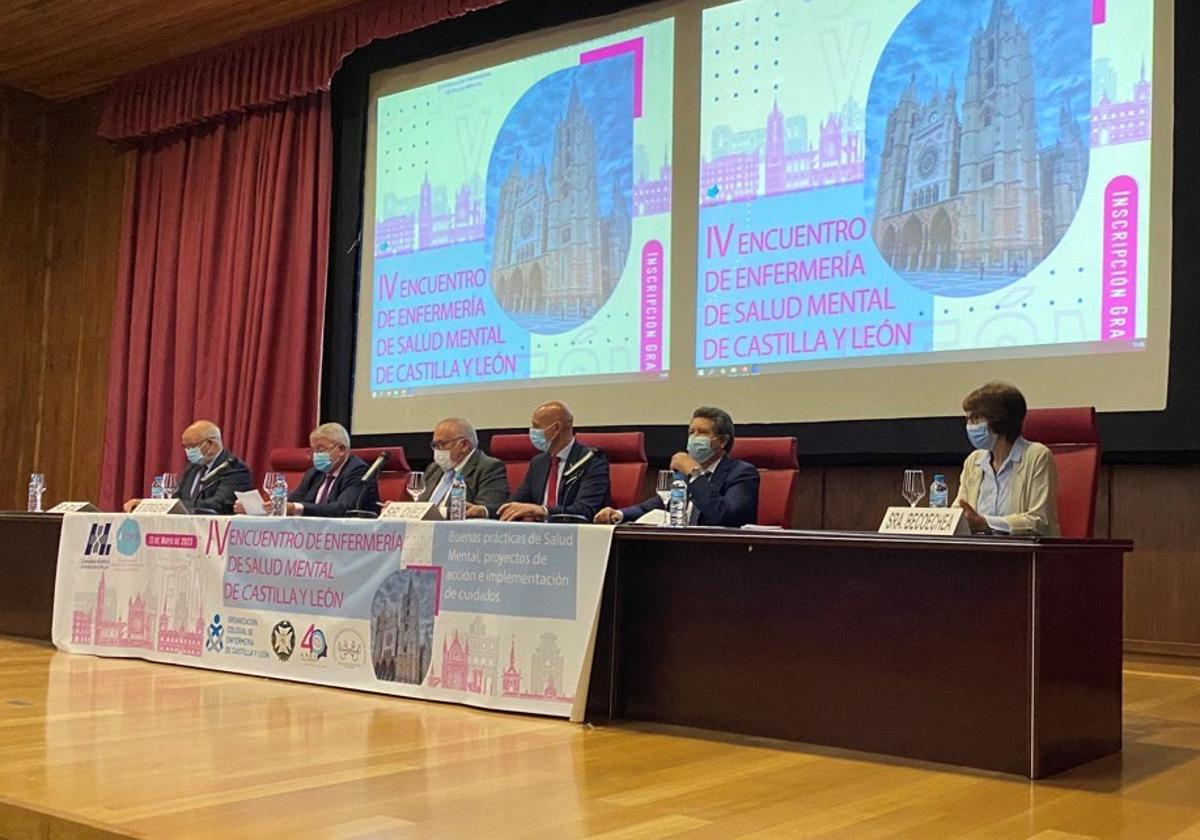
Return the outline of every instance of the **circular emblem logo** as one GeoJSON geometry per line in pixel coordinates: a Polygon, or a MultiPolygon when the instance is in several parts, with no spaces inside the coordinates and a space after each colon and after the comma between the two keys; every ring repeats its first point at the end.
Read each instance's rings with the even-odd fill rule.
{"type": "Polygon", "coordinates": [[[277,657],[282,661],[287,661],[294,651],[296,642],[296,634],[293,625],[287,621],[281,621],[274,626],[271,636],[271,646],[277,657]]]}
{"type": "Polygon", "coordinates": [[[353,630],[346,629],[339,632],[334,639],[333,650],[334,659],[338,664],[348,668],[354,668],[363,664],[366,660],[365,651],[365,643],[361,635],[353,630]]]}

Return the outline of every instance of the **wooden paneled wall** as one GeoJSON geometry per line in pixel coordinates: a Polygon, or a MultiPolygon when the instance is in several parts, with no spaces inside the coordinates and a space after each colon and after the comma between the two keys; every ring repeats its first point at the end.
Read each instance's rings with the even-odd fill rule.
{"type": "Polygon", "coordinates": [[[124,156],[94,134],[99,115],[98,97],[59,106],[0,87],[0,285],[4,341],[0,341],[0,427],[6,438],[4,467],[0,472],[0,509],[24,508],[29,474],[35,470],[47,474],[47,503],[67,499],[96,499],[98,489],[110,336],[124,185],[124,156]]]}

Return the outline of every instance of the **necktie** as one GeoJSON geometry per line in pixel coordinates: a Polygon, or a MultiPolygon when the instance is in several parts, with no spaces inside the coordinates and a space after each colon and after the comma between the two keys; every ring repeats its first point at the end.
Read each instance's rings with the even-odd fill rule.
{"type": "MultiPolygon", "coordinates": [[[[700,509],[689,499],[687,513],[688,513],[687,520],[689,525],[697,525],[700,517],[700,509]]],[[[704,473],[697,477],[693,483],[704,482],[710,482],[711,478],[711,473],[704,473]]]]}
{"type": "Polygon", "coordinates": [[[559,475],[562,465],[562,460],[558,458],[554,458],[549,473],[547,483],[545,504],[547,508],[552,508],[558,505],[558,495],[559,475]]]}
{"type": "Polygon", "coordinates": [[[327,500],[330,489],[334,480],[334,476],[331,474],[327,474],[318,492],[316,500],[316,504],[324,504],[327,500]]]}
{"type": "Polygon", "coordinates": [[[429,501],[439,505],[447,495],[455,477],[457,471],[451,470],[445,473],[431,496],[429,501]]]}

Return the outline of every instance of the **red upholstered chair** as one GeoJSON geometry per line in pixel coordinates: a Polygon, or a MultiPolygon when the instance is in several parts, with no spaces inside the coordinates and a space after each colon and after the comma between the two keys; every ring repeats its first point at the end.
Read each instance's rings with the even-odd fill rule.
{"type": "Polygon", "coordinates": [[[600,448],[608,459],[609,465],[612,505],[617,508],[628,507],[643,500],[644,487],[648,465],[644,447],[644,432],[597,433],[578,432],[577,441],[586,446],[600,448]]]}
{"type": "MultiPolygon", "coordinates": [[[[601,447],[609,461],[613,503],[616,506],[628,506],[640,501],[647,470],[647,460],[644,448],[644,432],[614,433],[595,433],[577,432],[577,440],[583,445],[601,447]]],[[[526,434],[495,434],[490,441],[490,454],[505,463],[511,490],[515,491],[524,479],[530,460],[538,453],[526,434]]]]}
{"type": "Polygon", "coordinates": [[[1050,449],[1054,457],[1058,481],[1057,506],[1062,536],[1069,538],[1090,538],[1093,534],[1096,502],[1102,451],[1094,407],[1076,408],[1032,409],[1027,412],[1022,433],[1028,440],[1042,443],[1050,449]]]}
{"type": "Polygon", "coordinates": [[[526,434],[494,434],[491,439],[488,454],[505,463],[510,491],[515,492],[523,480],[528,469],[529,461],[538,453],[526,434]]]}
{"type": "Polygon", "coordinates": [[[306,472],[312,467],[311,450],[307,447],[300,448],[278,448],[272,450],[269,457],[270,471],[283,473],[287,482],[289,490],[295,490],[306,472]]]}
{"type": "Polygon", "coordinates": [[[737,437],[731,452],[732,457],[749,462],[759,469],[760,480],[757,524],[784,527],[790,526],[799,469],[797,457],[797,443],[795,437],[773,437],[753,438],[737,437]]]}
{"type": "Polygon", "coordinates": [[[350,451],[361,458],[370,466],[382,451],[391,451],[391,457],[378,474],[379,497],[381,502],[402,501],[410,501],[411,497],[407,494],[407,483],[411,468],[407,461],[403,446],[356,448],[350,451]]]}

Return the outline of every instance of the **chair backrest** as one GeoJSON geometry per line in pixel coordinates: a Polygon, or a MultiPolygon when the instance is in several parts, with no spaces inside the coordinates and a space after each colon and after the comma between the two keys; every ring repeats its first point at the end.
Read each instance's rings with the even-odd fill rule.
{"type": "Polygon", "coordinates": [[[491,439],[487,453],[505,463],[510,491],[515,492],[524,479],[530,460],[538,453],[526,434],[494,434],[491,439]]]}
{"type": "Polygon", "coordinates": [[[601,448],[609,462],[611,496],[613,506],[619,508],[627,507],[642,501],[648,464],[644,446],[644,432],[597,433],[579,432],[576,439],[585,446],[601,448]]]}
{"type": "Polygon", "coordinates": [[[1027,412],[1022,433],[1028,440],[1042,443],[1050,449],[1054,458],[1058,483],[1056,501],[1062,536],[1070,538],[1090,538],[1093,534],[1102,450],[1095,410],[1092,406],[1076,408],[1032,409],[1027,412]]]}
{"type": "Polygon", "coordinates": [[[784,527],[790,527],[799,469],[797,454],[797,443],[795,437],[767,437],[755,438],[737,437],[730,456],[748,462],[758,468],[760,480],[757,524],[784,527]]]}
{"type": "Polygon", "coordinates": [[[366,461],[369,467],[381,452],[387,451],[391,453],[391,457],[377,475],[380,502],[399,501],[410,501],[407,491],[407,481],[411,471],[403,446],[355,448],[351,452],[366,461]]]}
{"type": "Polygon", "coordinates": [[[283,473],[290,490],[295,490],[306,472],[312,467],[311,450],[307,447],[299,448],[276,448],[271,451],[269,457],[270,471],[283,473]]]}
{"type": "MultiPolygon", "coordinates": [[[[370,464],[382,451],[391,451],[392,457],[378,475],[379,488],[381,501],[407,500],[406,488],[408,475],[411,471],[402,446],[351,449],[351,452],[370,464]]],[[[271,451],[269,458],[271,471],[283,472],[291,490],[295,490],[306,472],[312,467],[311,451],[308,447],[298,448],[278,448],[271,451]]]]}
{"type": "MultiPolygon", "coordinates": [[[[576,436],[580,444],[602,448],[609,461],[611,489],[613,504],[617,506],[628,506],[640,501],[648,467],[644,446],[644,432],[598,433],[578,432],[576,436]]],[[[524,479],[530,461],[537,453],[527,434],[496,434],[490,440],[489,454],[505,463],[510,489],[515,491],[524,479]]]]}

